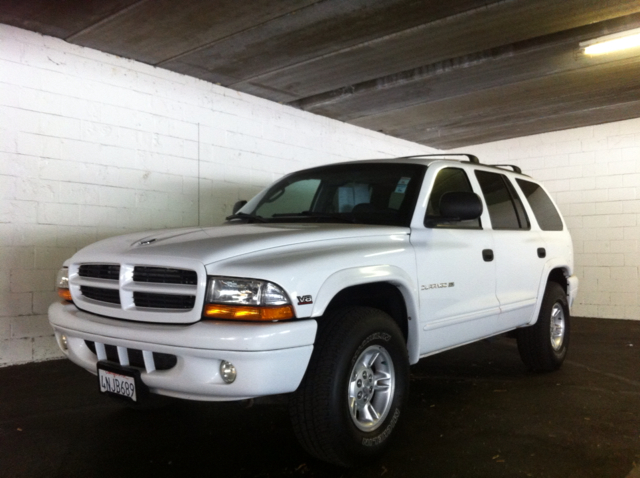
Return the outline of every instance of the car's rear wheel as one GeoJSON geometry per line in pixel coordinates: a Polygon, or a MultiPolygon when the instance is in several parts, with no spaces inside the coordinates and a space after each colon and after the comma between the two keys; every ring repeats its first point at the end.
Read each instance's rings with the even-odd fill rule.
{"type": "Polygon", "coordinates": [[[543,372],[556,370],[561,367],[568,351],[570,326],[570,316],[568,304],[565,292],[561,286],[554,282],[549,282],[546,289],[537,322],[534,325],[517,330],[517,339],[518,347],[522,360],[530,370],[543,372]]]}
{"type": "Polygon", "coordinates": [[[408,358],[404,337],[395,322],[385,313],[377,309],[362,307],[350,307],[330,313],[319,321],[319,328],[313,354],[305,376],[299,388],[292,396],[290,409],[294,431],[305,449],[319,459],[343,466],[352,466],[363,462],[379,453],[385,448],[403,410],[403,403],[408,390],[408,358]]]}

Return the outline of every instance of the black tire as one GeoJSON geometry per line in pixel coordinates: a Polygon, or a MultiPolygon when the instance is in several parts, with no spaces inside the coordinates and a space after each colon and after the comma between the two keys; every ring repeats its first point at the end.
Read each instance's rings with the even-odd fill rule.
{"type": "Polygon", "coordinates": [[[397,324],[385,313],[377,309],[365,307],[349,307],[331,313],[319,320],[319,327],[313,353],[303,381],[296,392],[291,396],[290,411],[294,431],[302,446],[312,455],[324,461],[347,467],[357,465],[382,452],[385,448],[403,410],[403,403],[408,392],[409,374],[408,355],[404,338],[397,324]],[[367,414],[372,409],[381,413],[378,419],[371,412],[368,419],[367,414]],[[383,379],[386,373],[392,378],[383,379]],[[380,389],[373,388],[378,382],[380,389]]]}
{"type": "Polygon", "coordinates": [[[559,369],[565,359],[568,350],[570,333],[570,314],[566,295],[562,287],[554,282],[549,282],[546,288],[537,322],[534,325],[517,330],[517,343],[521,358],[524,363],[530,370],[538,372],[549,372],[559,369]]]}

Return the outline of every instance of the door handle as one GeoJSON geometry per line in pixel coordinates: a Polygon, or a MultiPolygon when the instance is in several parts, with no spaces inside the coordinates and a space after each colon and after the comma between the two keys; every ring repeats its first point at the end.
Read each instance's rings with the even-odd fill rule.
{"type": "Polygon", "coordinates": [[[493,261],[494,257],[494,255],[493,250],[489,249],[484,249],[482,252],[483,259],[485,262],[489,262],[493,261]]]}
{"type": "Polygon", "coordinates": [[[546,249],[541,247],[537,249],[537,254],[539,258],[545,258],[546,256],[546,249]]]}

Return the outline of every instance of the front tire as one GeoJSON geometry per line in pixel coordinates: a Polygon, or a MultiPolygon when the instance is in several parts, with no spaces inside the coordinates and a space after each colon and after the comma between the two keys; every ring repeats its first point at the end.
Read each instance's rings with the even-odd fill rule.
{"type": "Polygon", "coordinates": [[[301,444],[309,453],[322,460],[342,466],[353,466],[366,461],[384,450],[403,410],[403,404],[408,391],[408,356],[404,338],[397,324],[385,313],[377,309],[365,307],[351,307],[338,310],[320,319],[318,333],[312,356],[305,376],[298,390],[292,395],[290,410],[294,430],[301,444]]]}
{"type": "Polygon", "coordinates": [[[535,325],[517,330],[517,342],[521,358],[527,367],[532,371],[545,372],[553,371],[560,368],[566,356],[569,344],[570,316],[568,304],[565,292],[561,286],[554,282],[549,282],[546,288],[538,319],[535,325]]]}

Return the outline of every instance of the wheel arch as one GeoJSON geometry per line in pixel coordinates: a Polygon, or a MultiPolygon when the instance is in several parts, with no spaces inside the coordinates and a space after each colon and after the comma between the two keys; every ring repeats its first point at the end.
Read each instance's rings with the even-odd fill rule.
{"type": "Polygon", "coordinates": [[[567,294],[568,286],[567,279],[568,269],[561,267],[557,267],[551,270],[550,270],[548,274],[546,283],[554,282],[560,285],[567,294]]]}
{"type": "Polygon", "coordinates": [[[374,307],[387,313],[397,323],[405,338],[411,365],[419,360],[419,339],[418,306],[415,299],[417,292],[415,286],[406,272],[394,266],[375,266],[369,267],[347,269],[335,273],[327,279],[317,294],[312,315],[320,320],[324,314],[342,307],[355,306],[363,306],[374,307]]]}
{"type": "Polygon", "coordinates": [[[542,279],[539,286],[537,303],[534,311],[532,315],[531,320],[528,325],[532,325],[536,323],[542,304],[544,294],[548,284],[551,282],[556,283],[564,290],[565,294],[569,295],[569,278],[571,274],[571,269],[569,265],[558,261],[553,261],[546,264],[545,268],[542,275],[542,279]]]}

